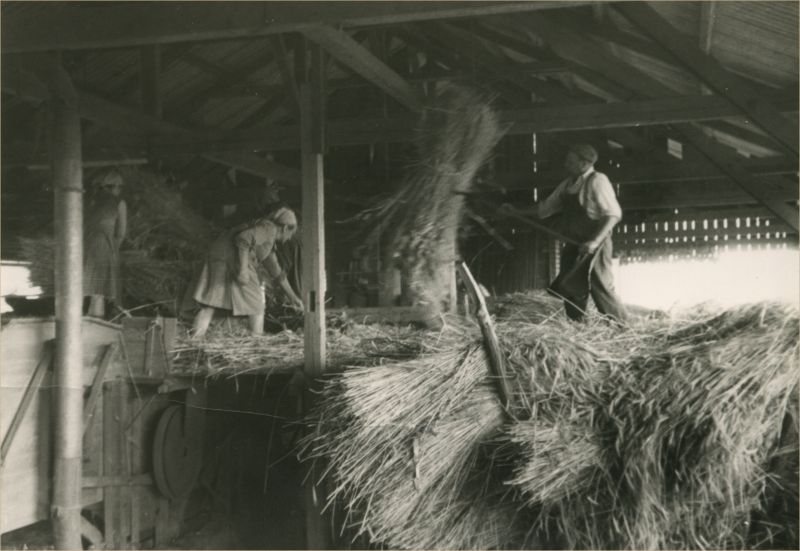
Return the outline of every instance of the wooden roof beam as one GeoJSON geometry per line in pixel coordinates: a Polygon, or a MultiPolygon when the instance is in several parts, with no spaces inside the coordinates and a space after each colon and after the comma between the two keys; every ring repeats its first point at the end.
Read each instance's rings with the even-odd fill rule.
{"type": "Polygon", "coordinates": [[[615,9],[648,34],[682,65],[710,88],[733,103],[749,118],[772,136],[789,152],[796,155],[800,152],[797,125],[786,119],[770,104],[753,91],[745,81],[729,72],[712,57],[685,40],[681,34],[651,6],[642,2],[625,2],[614,5],[615,9]]]}
{"type": "Polygon", "coordinates": [[[270,37],[274,52],[275,57],[280,73],[288,103],[291,105],[293,113],[299,121],[300,114],[300,97],[293,66],[289,61],[290,48],[287,48],[283,35],[278,34],[270,37]]]}
{"type": "MultiPolygon", "coordinates": [[[[195,131],[141,113],[135,110],[127,108],[88,93],[77,90],[80,116],[98,124],[137,134],[152,135],[169,135],[191,137],[195,131]]],[[[211,160],[260,176],[273,178],[294,185],[300,185],[300,171],[294,168],[286,167],[251,154],[219,153],[210,153],[202,155],[211,160]]],[[[15,71],[15,77],[22,76],[22,80],[10,79],[3,79],[3,89],[21,97],[38,102],[47,100],[49,95],[37,77],[28,71],[15,71]]]]}
{"type": "MultiPolygon", "coordinates": [[[[638,94],[644,97],[654,97],[675,95],[669,88],[620,60],[608,51],[602,44],[576,33],[572,33],[550,20],[536,16],[536,18],[526,18],[525,25],[536,25],[535,32],[542,34],[552,47],[557,48],[578,62],[602,71],[616,80],[623,82],[638,94]]],[[[674,128],[702,155],[714,164],[736,184],[790,225],[796,229],[800,228],[798,209],[774,198],[769,185],[762,179],[749,173],[742,167],[741,158],[731,154],[690,123],[675,124],[674,128]]],[[[627,7],[635,3],[625,3],[627,7]]]]}
{"type": "MultiPolygon", "coordinates": [[[[697,95],[625,102],[552,106],[545,104],[536,108],[501,110],[497,112],[500,121],[509,126],[508,135],[522,134],[638,127],[712,119],[721,119],[735,115],[738,110],[724,99],[716,96],[697,95]]],[[[151,142],[156,148],[172,154],[230,150],[290,150],[299,148],[299,130],[297,126],[262,126],[247,130],[197,132],[190,136],[159,135],[151,137],[151,142]]],[[[328,135],[331,145],[353,145],[386,142],[407,142],[413,140],[415,120],[395,119],[363,119],[329,120],[328,135]]],[[[788,99],[782,107],[788,110],[797,110],[797,104],[788,99]]],[[[283,105],[282,97],[271,106],[283,105]]],[[[256,116],[251,122],[258,122],[256,116]]]]}
{"type": "Polygon", "coordinates": [[[410,1],[398,2],[335,2],[313,1],[300,3],[288,1],[260,2],[129,2],[65,3],[56,10],[48,7],[3,15],[0,43],[4,52],[42,51],[141,46],[149,44],[249,38],[285,32],[302,31],[307,25],[330,24],[352,27],[460,17],[470,17],[569,7],[592,3],[588,1],[503,1],[447,2],[410,1]]]}
{"type": "Polygon", "coordinates": [[[717,4],[716,0],[708,0],[700,3],[700,12],[699,31],[698,36],[700,49],[706,54],[710,54],[713,41],[713,34],[716,17],[716,12],[717,4]]]}
{"type": "Polygon", "coordinates": [[[423,98],[404,79],[377,57],[343,31],[326,26],[317,26],[304,30],[303,34],[308,38],[318,44],[341,63],[380,88],[403,105],[414,111],[418,111],[422,109],[423,98]]]}
{"type": "Polygon", "coordinates": [[[195,65],[217,77],[207,87],[200,89],[188,96],[184,96],[174,101],[174,118],[183,119],[188,117],[201,107],[207,98],[236,84],[244,81],[247,86],[258,93],[269,94],[270,90],[256,83],[248,82],[250,76],[256,71],[272,62],[273,54],[270,49],[264,49],[263,56],[259,56],[237,67],[229,69],[210,62],[194,54],[186,54],[185,62],[195,65]]]}
{"type": "MultiPolygon", "coordinates": [[[[652,41],[622,29],[609,22],[599,22],[588,17],[583,17],[578,11],[565,16],[554,13],[550,16],[557,20],[559,25],[578,33],[593,38],[602,42],[620,46],[635,53],[646,56],[673,66],[678,70],[684,72],[688,78],[693,78],[691,74],[681,66],[675,66],[675,59],[656,43],[652,41]]],[[[747,82],[751,89],[756,90],[761,97],[771,100],[776,96],[780,97],[784,92],[750,79],[747,75],[739,74],[737,76],[747,82]]],[[[682,34],[682,39],[686,41],[693,40],[692,36],[682,34]]],[[[507,20],[504,16],[499,18],[493,17],[486,21],[507,20]]],[[[792,86],[795,95],[797,97],[797,86],[792,86]]],[[[702,5],[708,3],[704,1],[702,5]]]]}
{"type": "MultiPolygon", "coordinates": [[[[411,26],[405,26],[396,32],[403,40],[420,48],[435,59],[434,63],[445,64],[450,70],[459,70],[468,73],[475,70],[466,60],[458,56],[452,49],[436,40],[431,36],[411,26]]],[[[517,87],[510,85],[506,80],[492,83],[492,90],[510,106],[526,106],[531,104],[530,94],[524,92],[517,87]]]]}

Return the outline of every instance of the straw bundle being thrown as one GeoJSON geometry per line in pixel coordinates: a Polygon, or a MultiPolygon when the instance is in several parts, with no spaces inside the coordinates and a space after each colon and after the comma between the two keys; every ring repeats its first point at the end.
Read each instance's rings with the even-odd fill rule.
{"type": "Polygon", "coordinates": [[[494,113],[485,101],[468,89],[452,86],[444,89],[426,111],[418,132],[417,149],[419,158],[408,170],[407,175],[395,193],[358,217],[369,223],[366,245],[376,245],[379,240],[408,283],[410,296],[406,297],[412,304],[426,304],[439,313],[448,298],[450,270],[457,256],[456,239],[464,208],[464,194],[472,189],[475,173],[485,162],[502,134],[494,113]]]}
{"type": "Polygon", "coordinates": [[[349,369],[329,379],[303,452],[306,457],[326,459],[328,496],[343,507],[353,530],[394,548],[486,548],[549,545],[578,548],[750,548],[778,541],[796,542],[797,518],[757,525],[758,513],[782,490],[796,487],[797,472],[770,470],[779,449],[782,425],[798,385],[798,311],[778,305],[756,305],[719,312],[696,312],[684,320],[650,319],[623,331],[595,319],[582,326],[558,317],[537,322],[525,321],[518,308],[510,321],[497,319],[497,331],[512,373],[512,417],[506,416],[495,396],[478,330],[467,325],[453,329],[461,338],[448,337],[448,349],[421,353],[417,358],[349,369]]]}

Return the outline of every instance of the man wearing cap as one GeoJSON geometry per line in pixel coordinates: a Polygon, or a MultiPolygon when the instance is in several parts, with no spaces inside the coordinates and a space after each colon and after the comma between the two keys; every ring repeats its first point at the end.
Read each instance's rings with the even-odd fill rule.
{"type": "Polygon", "coordinates": [[[572,319],[579,321],[583,319],[590,294],[599,312],[621,323],[625,322],[626,314],[624,308],[614,291],[612,269],[612,247],[611,232],[623,215],[611,183],[605,174],[595,171],[594,166],[599,156],[591,145],[576,144],[569,148],[564,165],[568,175],[548,198],[537,205],[535,215],[539,218],[546,218],[561,213],[559,231],[572,241],[565,243],[562,250],[560,272],[549,290],[563,298],[567,315],[572,319]]]}

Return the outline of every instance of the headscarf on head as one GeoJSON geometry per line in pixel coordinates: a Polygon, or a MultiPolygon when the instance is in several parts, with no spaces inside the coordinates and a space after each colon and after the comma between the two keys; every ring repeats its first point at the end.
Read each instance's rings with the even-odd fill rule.
{"type": "Polygon", "coordinates": [[[117,170],[112,170],[107,173],[103,177],[100,182],[99,187],[103,188],[115,185],[124,185],[124,181],[121,174],[117,170]]]}
{"type": "Polygon", "coordinates": [[[593,164],[597,162],[598,157],[598,153],[594,147],[588,144],[574,144],[568,150],[573,153],[579,157],[583,160],[589,162],[593,164]]]}
{"type": "Polygon", "coordinates": [[[279,225],[285,226],[292,225],[297,226],[297,219],[295,214],[290,208],[286,207],[280,207],[269,215],[269,219],[275,222],[279,225]]]}

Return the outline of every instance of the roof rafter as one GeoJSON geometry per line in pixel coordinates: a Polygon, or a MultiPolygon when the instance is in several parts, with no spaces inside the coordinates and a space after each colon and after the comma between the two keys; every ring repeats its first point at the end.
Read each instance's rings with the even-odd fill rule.
{"type": "Polygon", "coordinates": [[[646,32],[682,65],[718,94],[730,100],[747,116],[776,139],[788,151],[795,155],[799,153],[797,125],[786,119],[769,103],[752,90],[746,82],[729,72],[712,57],[704,52],[698,47],[682,39],[682,35],[651,6],[640,2],[626,2],[615,5],[615,9],[621,13],[629,20],[646,32]]]}
{"type": "Polygon", "coordinates": [[[423,101],[420,95],[404,79],[377,57],[343,31],[326,26],[317,26],[304,30],[303,34],[319,45],[340,62],[380,88],[403,105],[414,111],[421,110],[423,101]]]}
{"type": "MultiPolygon", "coordinates": [[[[236,84],[248,80],[253,73],[271,63],[273,55],[271,49],[264,49],[263,56],[259,56],[237,67],[230,69],[215,64],[195,54],[185,54],[184,61],[199,67],[204,71],[211,73],[217,77],[206,87],[198,90],[192,94],[181,98],[179,103],[176,107],[175,116],[179,119],[185,118],[201,107],[207,98],[236,84]]],[[[247,86],[260,93],[269,94],[270,89],[252,82],[246,82],[247,86]]]]}
{"type": "MultiPolygon", "coordinates": [[[[550,106],[545,104],[534,108],[498,110],[498,119],[508,126],[508,134],[529,134],[533,132],[556,132],[604,129],[666,124],[729,117],[737,110],[721,97],[696,95],[685,97],[675,97],[619,103],[581,104],[565,106],[550,106]]],[[[183,154],[242,149],[275,151],[297,149],[299,145],[299,128],[295,125],[271,126],[262,124],[258,127],[243,130],[196,132],[189,136],[176,136],[170,133],[148,136],[149,143],[155,148],[168,154],[183,154]]],[[[331,145],[354,145],[387,142],[408,142],[414,138],[415,120],[395,119],[372,119],[334,120],[328,124],[328,137],[331,145]]],[[[279,97],[272,103],[271,110],[285,104],[285,98],[279,97]]],[[[797,111],[797,104],[787,100],[783,108],[797,111]]],[[[265,111],[248,121],[255,123],[265,111]]]]}
{"type": "MultiPolygon", "coordinates": [[[[654,97],[676,95],[669,88],[622,61],[611,53],[601,44],[596,41],[565,29],[552,20],[542,17],[526,17],[525,26],[535,25],[537,33],[542,34],[552,47],[579,62],[599,69],[615,79],[624,82],[638,94],[644,97],[654,97]]],[[[770,187],[763,179],[748,173],[736,156],[728,152],[724,147],[710,139],[700,130],[689,123],[673,125],[675,129],[699,152],[755,199],[759,201],[796,230],[800,227],[800,222],[797,208],[786,204],[782,198],[776,199],[770,191],[770,187]]]]}
{"type": "Polygon", "coordinates": [[[393,2],[303,2],[302,7],[296,2],[139,2],[67,3],[58,10],[45,9],[11,13],[3,16],[1,44],[4,52],[40,51],[139,46],[148,44],[244,38],[301,30],[309,24],[335,24],[347,27],[382,24],[394,24],[411,21],[496,14],[559,8],[591,3],[583,1],[536,1],[427,2],[423,1],[393,2]]]}
{"type": "MultiPolygon", "coordinates": [[[[94,95],[78,90],[79,109],[81,117],[99,124],[146,135],[167,134],[178,136],[191,137],[194,131],[141,113],[135,110],[124,107],[94,95]]],[[[209,159],[256,175],[273,178],[297,185],[300,181],[300,171],[250,154],[213,153],[202,155],[209,159]]],[[[7,78],[3,80],[3,90],[27,99],[41,102],[49,99],[50,95],[46,88],[36,76],[26,71],[15,71],[20,80],[7,78]]]]}

